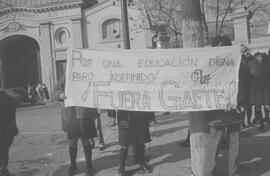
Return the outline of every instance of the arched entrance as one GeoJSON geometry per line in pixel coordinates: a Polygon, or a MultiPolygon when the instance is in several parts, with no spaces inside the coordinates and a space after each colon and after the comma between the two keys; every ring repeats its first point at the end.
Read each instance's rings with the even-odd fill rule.
{"type": "Polygon", "coordinates": [[[38,42],[34,39],[30,37],[23,35],[14,35],[6,38],[0,41],[0,81],[0,85],[2,88],[17,87],[21,87],[26,88],[28,83],[33,84],[40,82],[42,82],[41,74],[40,57],[40,50],[38,42]]]}

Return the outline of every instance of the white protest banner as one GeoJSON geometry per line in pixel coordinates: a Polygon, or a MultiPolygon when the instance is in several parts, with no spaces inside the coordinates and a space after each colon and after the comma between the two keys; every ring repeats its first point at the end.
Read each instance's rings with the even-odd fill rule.
{"type": "Polygon", "coordinates": [[[238,89],[238,72],[240,63],[241,55],[239,47],[215,47],[211,48],[174,49],[158,50],[153,50],[149,49],[141,50],[101,50],[79,49],[68,49],[65,93],[67,97],[65,101],[65,106],[79,106],[106,109],[110,109],[142,111],[195,111],[221,109],[226,109],[228,103],[236,105],[238,89]]]}

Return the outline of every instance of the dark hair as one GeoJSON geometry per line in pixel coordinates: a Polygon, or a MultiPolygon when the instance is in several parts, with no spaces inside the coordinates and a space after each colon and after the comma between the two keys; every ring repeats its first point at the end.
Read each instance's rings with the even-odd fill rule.
{"type": "Polygon", "coordinates": [[[211,46],[213,47],[216,46],[232,46],[231,39],[229,37],[225,36],[218,36],[213,38],[211,46]]]}
{"type": "Polygon", "coordinates": [[[254,55],[254,57],[258,57],[259,56],[263,57],[263,53],[259,52],[256,52],[254,55]]]}

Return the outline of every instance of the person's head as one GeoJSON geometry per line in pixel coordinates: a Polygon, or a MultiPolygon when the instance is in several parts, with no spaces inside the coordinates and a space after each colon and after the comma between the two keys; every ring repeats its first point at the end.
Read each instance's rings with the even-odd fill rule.
{"type": "Polygon", "coordinates": [[[242,44],[241,44],[240,48],[241,46],[241,51],[244,56],[246,56],[250,55],[250,50],[246,45],[242,44]]]}
{"type": "Polygon", "coordinates": [[[257,51],[254,55],[254,57],[257,61],[261,63],[263,58],[263,57],[262,53],[258,52],[257,51]]]}
{"type": "Polygon", "coordinates": [[[268,58],[267,54],[266,53],[262,53],[262,58],[263,60],[267,60],[268,58]]]}

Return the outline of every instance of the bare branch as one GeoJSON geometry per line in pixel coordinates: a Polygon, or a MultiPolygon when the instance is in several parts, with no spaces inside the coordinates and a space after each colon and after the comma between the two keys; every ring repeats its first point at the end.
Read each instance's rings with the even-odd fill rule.
{"type": "Polygon", "coordinates": [[[257,1],[257,0],[253,0],[247,7],[248,10],[251,6],[253,6],[257,1]]]}
{"type": "Polygon", "coordinates": [[[152,27],[152,21],[149,13],[148,12],[147,7],[146,9],[146,5],[144,5],[144,7],[147,18],[150,29],[152,29],[153,25],[152,27]]]}
{"type": "Polygon", "coordinates": [[[218,35],[218,29],[219,25],[218,27],[219,16],[220,4],[220,0],[217,0],[216,7],[216,35],[218,35]]]}
{"type": "Polygon", "coordinates": [[[221,30],[223,26],[224,21],[226,18],[228,13],[231,8],[231,7],[233,0],[230,0],[225,12],[225,13],[221,21],[218,34],[220,35],[221,34],[221,30]]]}

